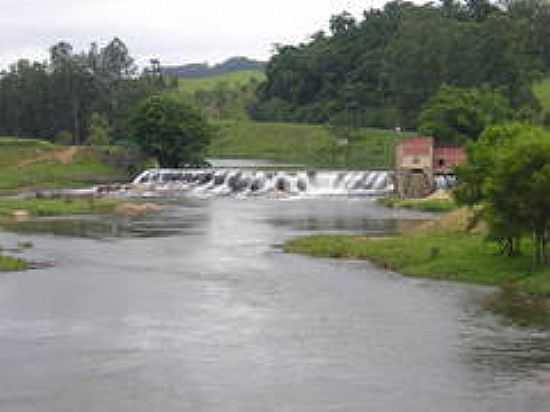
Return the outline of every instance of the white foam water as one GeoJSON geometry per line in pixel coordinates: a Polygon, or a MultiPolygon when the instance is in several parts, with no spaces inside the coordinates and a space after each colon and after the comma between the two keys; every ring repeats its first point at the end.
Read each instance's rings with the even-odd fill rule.
{"type": "Polygon", "coordinates": [[[277,171],[234,169],[152,169],[144,172],[135,179],[133,184],[151,191],[182,191],[199,196],[268,196],[272,195],[299,196],[379,196],[391,193],[394,189],[392,173],[388,171],[277,171]]]}

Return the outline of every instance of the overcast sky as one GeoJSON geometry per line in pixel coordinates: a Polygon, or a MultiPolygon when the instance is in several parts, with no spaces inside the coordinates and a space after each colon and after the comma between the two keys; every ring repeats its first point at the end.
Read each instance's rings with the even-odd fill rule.
{"type": "Polygon", "coordinates": [[[383,4],[385,0],[277,0],[271,1],[249,0],[22,0],[1,0],[0,23],[0,67],[4,68],[19,58],[44,59],[50,46],[61,40],[69,41],[78,49],[86,48],[93,40],[103,44],[116,35],[128,44],[132,55],[140,62],[145,62],[152,57],[159,57],[164,65],[207,61],[213,63],[238,55],[261,59],[268,59],[274,43],[299,43],[321,28],[325,28],[331,15],[347,10],[358,16],[364,9],[383,4]]]}

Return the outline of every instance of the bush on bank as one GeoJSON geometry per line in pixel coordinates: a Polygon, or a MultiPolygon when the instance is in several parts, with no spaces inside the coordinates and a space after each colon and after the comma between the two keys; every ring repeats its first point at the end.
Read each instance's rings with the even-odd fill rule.
{"type": "Polygon", "coordinates": [[[16,271],[20,271],[24,270],[28,268],[28,264],[23,260],[7,256],[1,255],[0,253],[0,272],[16,271]]]}

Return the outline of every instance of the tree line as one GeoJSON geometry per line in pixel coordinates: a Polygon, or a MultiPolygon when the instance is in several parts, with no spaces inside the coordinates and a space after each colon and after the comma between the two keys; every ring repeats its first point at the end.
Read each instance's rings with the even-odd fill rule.
{"type": "Polygon", "coordinates": [[[129,137],[129,120],[132,108],[145,98],[173,86],[172,82],[161,76],[159,61],[152,61],[152,65],[140,73],[124,42],[115,38],[102,48],[94,42],[87,51],[76,52],[68,42],[60,42],[49,48],[49,59],[44,62],[31,61],[22,59],[0,73],[0,135],[40,138],[68,144],[82,144],[96,141],[102,145],[114,140],[123,140],[129,137]]]}
{"type": "Polygon", "coordinates": [[[508,105],[525,120],[541,117],[541,109],[531,90],[532,83],[550,70],[550,3],[543,0],[504,0],[495,4],[487,0],[444,0],[419,6],[407,1],[396,0],[386,4],[382,9],[371,9],[364,12],[362,19],[356,19],[346,12],[331,18],[329,32],[322,31],[313,35],[309,41],[297,46],[278,45],[266,69],[267,80],[258,88],[258,102],[250,106],[249,111],[252,117],[258,120],[325,123],[345,112],[359,126],[417,128],[423,107],[434,97],[443,86],[468,89],[483,88],[502,95],[508,105]]]}

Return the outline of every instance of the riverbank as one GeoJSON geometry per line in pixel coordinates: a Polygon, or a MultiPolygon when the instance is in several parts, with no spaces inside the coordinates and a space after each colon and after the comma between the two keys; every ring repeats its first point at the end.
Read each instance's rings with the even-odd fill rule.
{"type": "MultiPolygon", "coordinates": [[[[151,203],[130,202],[111,198],[79,198],[45,199],[32,198],[28,199],[14,198],[0,198],[0,233],[4,230],[8,231],[12,230],[22,223],[27,222],[32,223],[33,219],[45,217],[56,217],[82,215],[114,215],[131,218],[158,212],[164,207],[151,203]]],[[[32,264],[20,258],[2,254],[2,247],[0,243],[0,272],[7,272],[28,270],[32,264]]]]}
{"type": "Polygon", "coordinates": [[[438,222],[425,225],[411,232],[388,238],[371,238],[360,236],[312,236],[289,241],[284,248],[286,252],[305,254],[317,257],[323,257],[353,259],[365,259],[389,270],[395,271],[407,276],[490,285],[505,287],[530,296],[550,297],[550,267],[533,268],[529,252],[530,245],[524,244],[524,256],[511,258],[498,255],[499,247],[496,243],[486,241],[482,230],[467,231],[468,221],[466,212],[459,210],[448,215],[438,222]]]}
{"type": "MultiPolygon", "coordinates": [[[[0,231],[2,231],[3,226],[39,217],[44,217],[70,215],[98,214],[113,213],[120,207],[121,202],[113,199],[38,199],[0,198],[0,231]]],[[[22,271],[29,269],[29,262],[19,258],[3,255],[1,245],[0,246],[0,272],[22,271]]]]}
{"type": "Polygon", "coordinates": [[[28,263],[24,260],[8,256],[3,256],[0,251],[0,272],[4,272],[21,271],[28,269],[28,263]]]}
{"type": "Polygon", "coordinates": [[[121,147],[85,147],[63,146],[40,140],[0,137],[0,194],[7,194],[36,189],[49,189],[78,188],[100,183],[119,181],[128,181],[131,174],[141,170],[141,161],[138,154],[121,147]]]}
{"type": "Polygon", "coordinates": [[[98,199],[93,198],[75,199],[70,198],[62,199],[43,199],[33,198],[29,199],[9,198],[0,198],[0,224],[2,219],[21,219],[33,217],[43,217],[69,215],[98,214],[113,213],[122,202],[115,199],[102,198],[98,199]]]}
{"type": "Polygon", "coordinates": [[[443,213],[455,210],[459,207],[454,200],[449,196],[444,197],[430,197],[423,199],[408,199],[404,200],[396,197],[382,197],[377,199],[376,203],[382,206],[393,208],[402,208],[426,212],[443,213]]]}

